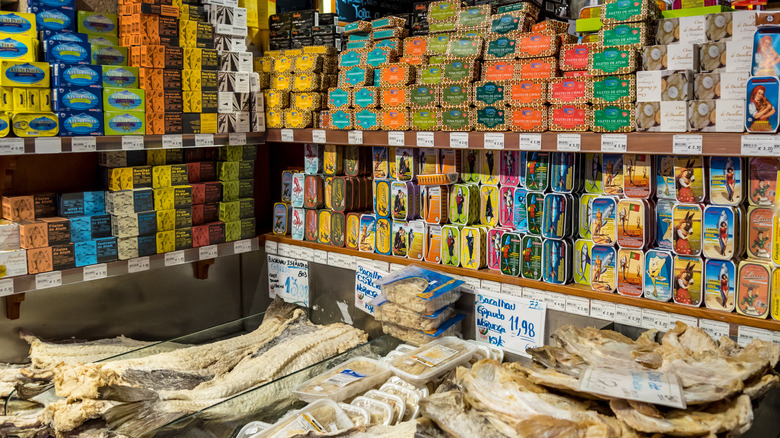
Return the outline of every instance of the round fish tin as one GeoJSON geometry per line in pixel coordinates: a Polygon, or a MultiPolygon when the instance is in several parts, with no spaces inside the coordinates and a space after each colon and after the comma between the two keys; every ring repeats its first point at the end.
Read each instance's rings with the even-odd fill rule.
{"type": "Polygon", "coordinates": [[[375,215],[371,214],[362,214],[360,218],[360,227],[358,236],[358,250],[362,252],[375,252],[376,246],[376,225],[377,219],[375,215]]]}
{"type": "Polygon", "coordinates": [[[409,195],[407,186],[405,182],[397,181],[393,181],[391,185],[392,213],[392,218],[395,220],[406,220],[411,219],[409,205],[409,195]]]}
{"type": "Polygon", "coordinates": [[[703,161],[703,157],[699,156],[676,156],[674,168],[676,194],[676,198],[679,202],[686,203],[698,203],[702,202],[706,199],[705,182],[705,175],[703,161]]]}
{"type": "Polygon", "coordinates": [[[640,249],[645,247],[649,240],[647,231],[653,227],[648,226],[647,214],[648,208],[647,202],[643,199],[630,199],[624,198],[619,201],[617,205],[617,242],[621,248],[631,248],[640,249]]]}
{"type": "Polygon", "coordinates": [[[392,255],[393,234],[392,229],[392,224],[390,220],[386,218],[379,218],[376,222],[376,253],[387,255],[392,255]]]}
{"type": "Polygon", "coordinates": [[[735,297],[737,278],[737,268],[735,264],[732,260],[707,260],[705,264],[705,303],[706,307],[711,309],[728,312],[732,312],[735,307],[735,297]]]}
{"type": "Polygon", "coordinates": [[[493,150],[480,150],[481,156],[481,164],[480,183],[486,185],[498,185],[500,181],[500,177],[499,173],[500,169],[500,153],[493,150]]]}
{"type": "Polygon", "coordinates": [[[323,178],[324,204],[325,208],[333,209],[332,198],[332,188],[333,176],[324,176],[323,178]]]}
{"type": "Polygon", "coordinates": [[[673,208],[675,204],[674,200],[659,199],[656,205],[656,218],[655,222],[656,226],[656,244],[660,249],[672,250],[674,246],[673,235],[674,231],[673,218],[673,208]]]}
{"type": "Polygon", "coordinates": [[[591,220],[591,233],[592,239],[595,245],[611,245],[615,243],[617,239],[617,232],[615,224],[616,218],[616,209],[617,203],[615,198],[611,197],[600,197],[592,201],[591,220]]]}
{"type": "Polygon", "coordinates": [[[749,260],[745,260],[739,263],[738,283],[736,307],[737,313],[748,316],[760,318],[767,318],[770,308],[771,285],[774,268],[770,263],[749,260]]]}
{"type": "Polygon", "coordinates": [[[316,144],[304,144],[304,172],[307,174],[317,174],[322,173],[324,162],[323,156],[324,148],[316,144]]]}
{"type": "Polygon", "coordinates": [[[493,227],[497,226],[498,222],[499,208],[499,196],[498,186],[481,185],[480,190],[480,218],[481,224],[493,227]]]}
{"type": "Polygon", "coordinates": [[[702,251],[702,211],[701,206],[694,204],[678,204],[674,204],[673,211],[673,239],[674,243],[673,250],[676,254],[698,256],[702,251]]]}
{"type": "Polygon", "coordinates": [[[390,205],[391,189],[389,180],[374,180],[374,211],[378,217],[387,218],[390,216],[390,205]]]}
{"type": "Polygon", "coordinates": [[[300,208],[304,206],[304,194],[305,178],[305,174],[301,173],[295,173],[292,175],[291,186],[291,197],[290,201],[292,206],[295,207],[300,208]]]}
{"type": "Polygon", "coordinates": [[[501,153],[500,182],[501,186],[517,186],[520,182],[520,151],[504,150],[501,153]]]}
{"type": "Polygon", "coordinates": [[[522,233],[528,233],[528,222],[526,202],[526,196],[528,192],[525,188],[519,187],[515,187],[513,193],[513,203],[512,228],[522,233]]]}
{"type": "Polygon", "coordinates": [[[408,246],[409,242],[409,225],[404,221],[393,221],[393,244],[392,255],[400,257],[407,257],[408,246]]]}
{"type": "Polygon", "coordinates": [[[302,208],[292,208],[291,229],[291,237],[295,240],[303,240],[305,233],[305,210],[302,208]]]}
{"type": "Polygon", "coordinates": [[[290,229],[290,208],[289,204],[278,202],[274,204],[273,217],[273,233],[277,235],[285,235],[289,233],[290,229]]]}
{"type": "Polygon", "coordinates": [[[409,231],[407,234],[407,239],[408,243],[407,248],[407,258],[415,260],[423,260],[423,248],[425,232],[425,223],[421,220],[408,221],[409,231]]]}
{"type": "Polygon", "coordinates": [[[615,292],[617,282],[616,275],[616,259],[617,255],[614,246],[593,245],[591,249],[591,288],[596,291],[609,292],[615,292]]]}
{"type": "Polygon", "coordinates": [[[579,199],[578,226],[578,235],[583,239],[591,239],[592,204],[593,200],[597,198],[599,195],[588,193],[579,194],[579,199]]]}
{"type": "Polygon", "coordinates": [[[323,169],[325,174],[333,176],[340,175],[343,171],[343,146],[328,144],[324,146],[324,160],[323,169]]]}
{"type": "Polygon", "coordinates": [[[640,198],[647,199],[653,194],[653,163],[652,156],[647,154],[625,154],[623,162],[623,191],[625,196],[632,198],[640,198]]]}
{"type": "Polygon", "coordinates": [[[520,276],[520,256],[522,249],[522,237],[519,233],[511,232],[505,232],[500,238],[500,270],[502,274],[516,277],[520,276]]]}
{"type": "Polygon", "coordinates": [[[744,195],[744,190],[742,178],[742,160],[737,157],[709,157],[709,183],[710,203],[718,205],[738,205],[742,202],[744,195]]]}
{"type": "Polygon", "coordinates": [[[750,205],[761,206],[770,206],[774,205],[776,201],[777,179],[778,171],[780,171],[780,159],[769,157],[754,157],[749,159],[748,198],[750,205]]]}
{"type": "Polygon", "coordinates": [[[622,154],[602,154],[602,189],[604,194],[611,195],[623,195],[623,181],[624,177],[623,158],[624,158],[622,154]]]}
{"type": "Polygon", "coordinates": [[[579,172],[579,165],[578,154],[565,152],[556,152],[551,155],[551,163],[550,167],[551,191],[559,193],[570,193],[578,188],[579,172]]]}
{"type": "Polygon", "coordinates": [[[306,241],[317,242],[319,233],[318,218],[319,220],[318,211],[314,209],[305,209],[305,234],[304,236],[306,241]]]}
{"type": "Polygon", "coordinates": [[[736,208],[729,206],[707,205],[704,210],[703,219],[704,228],[703,255],[709,259],[727,260],[732,258],[737,252],[736,243],[740,237],[738,230],[738,226],[736,208]]]}
{"type": "Polygon", "coordinates": [[[514,206],[514,194],[516,187],[510,186],[500,186],[500,207],[499,222],[502,226],[513,227],[514,221],[514,215],[515,211],[514,206]]]}
{"type": "Polygon", "coordinates": [[[574,270],[573,277],[575,282],[579,284],[590,286],[591,276],[591,253],[592,241],[584,239],[579,239],[574,242],[573,261],[574,259],[574,270]]]}
{"type": "Polygon", "coordinates": [[[345,244],[347,248],[354,249],[358,249],[358,245],[360,226],[360,213],[349,213],[346,215],[345,236],[345,244]]]}
{"type": "Polygon", "coordinates": [[[656,194],[659,199],[676,199],[675,175],[674,170],[675,156],[669,155],[655,155],[656,183],[656,194]]]}
{"type": "Polygon", "coordinates": [[[542,236],[546,238],[558,239],[570,236],[571,232],[571,203],[567,195],[556,193],[548,193],[544,195],[542,222],[542,236]]]}
{"type": "Polygon", "coordinates": [[[449,190],[448,186],[424,186],[420,188],[423,210],[422,215],[426,223],[437,224],[447,223],[447,202],[449,194],[449,190]]]}
{"type": "Polygon", "coordinates": [[[482,155],[479,150],[471,149],[465,149],[462,151],[461,168],[461,178],[464,183],[479,183],[481,179],[482,161],[482,155]]]}
{"type": "Polygon", "coordinates": [[[429,262],[434,263],[440,263],[441,259],[442,234],[442,230],[440,225],[425,223],[424,248],[424,259],[429,262]]]}
{"type": "Polygon", "coordinates": [[[318,233],[318,243],[330,245],[331,243],[331,218],[333,211],[326,209],[318,210],[318,224],[319,228],[318,233]]]}
{"type": "Polygon", "coordinates": [[[644,257],[644,270],[643,293],[645,298],[657,301],[666,302],[672,300],[672,291],[674,267],[674,258],[671,252],[656,249],[652,249],[647,251],[644,257]]]}
{"type": "Polygon", "coordinates": [[[304,207],[314,209],[323,207],[324,202],[324,182],[322,176],[318,175],[306,175],[304,186],[304,207]]]}
{"type": "Polygon", "coordinates": [[[617,274],[617,290],[619,294],[628,296],[639,297],[643,296],[644,276],[644,270],[645,264],[644,260],[645,254],[641,249],[625,248],[620,248],[618,251],[617,274]]]}
{"type": "Polygon", "coordinates": [[[523,278],[535,280],[542,280],[542,253],[543,239],[538,236],[527,235],[523,237],[522,244],[521,267],[521,274],[523,278]]]}
{"type": "Polygon", "coordinates": [[[282,171],[282,188],[281,197],[282,201],[287,203],[291,202],[292,192],[292,181],[294,172],[289,170],[282,171]]]}
{"type": "Polygon", "coordinates": [[[500,261],[501,253],[501,238],[507,230],[501,227],[492,228],[487,231],[487,246],[486,250],[487,254],[487,268],[495,270],[500,270],[501,259],[500,261]]]}
{"type": "Polygon", "coordinates": [[[598,195],[603,193],[602,154],[598,153],[586,153],[585,156],[583,165],[584,173],[584,188],[586,192],[598,195]]]}
{"type": "Polygon", "coordinates": [[[701,258],[697,256],[675,255],[674,260],[674,281],[673,286],[674,290],[673,297],[675,303],[685,305],[697,307],[701,305],[702,301],[703,283],[703,263],[701,258]]]}
{"type": "Polygon", "coordinates": [[[751,206],[748,210],[747,219],[748,226],[747,241],[747,252],[748,256],[766,260],[771,259],[773,245],[772,241],[774,217],[772,208],[751,206]]]}
{"type": "Polygon", "coordinates": [[[550,157],[548,152],[526,152],[526,165],[524,179],[522,177],[523,185],[530,191],[545,191],[549,186],[549,167],[550,157]]]}
{"type": "Polygon", "coordinates": [[[331,215],[331,224],[330,229],[331,233],[331,237],[330,239],[331,245],[338,247],[342,247],[345,245],[346,237],[346,218],[344,213],[335,211],[331,215]]]}
{"type": "Polygon", "coordinates": [[[479,269],[485,266],[486,262],[486,233],[483,227],[469,226],[465,226],[461,231],[461,266],[470,269],[479,269]]]}
{"type": "Polygon", "coordinates": [[[560,240],[554,239],[544,239],[542,253],[543,279],[545,282],[553,284],[566,284],[570,278],[570,264],[566,261],[571,260],[571,247],[569,241],[564,239],[560,240]]]}
{"type": "Polygon", "coordinates": [[[543,220],[544,194],[537,192],[528,192],[526,195],[526,214],[528,225],[528,233],[536,235],[541,235],[543,220]]]}
{"type": "Polygon", "coordinates": [[[389,178],[390,171],[389,162],[389,147],[383,147],[375,146],[372,148],[373,174],[373,178],[380,179],[389,178]]]}
{"type": "Polygon", "coordinates": [[[457,267],[460,265],[460,241],[461,243],[460,233],[461,227],[449,224],[442,226],[442,235],[443,243],[441,249],[441,262],[443,265],[457,267]]]}

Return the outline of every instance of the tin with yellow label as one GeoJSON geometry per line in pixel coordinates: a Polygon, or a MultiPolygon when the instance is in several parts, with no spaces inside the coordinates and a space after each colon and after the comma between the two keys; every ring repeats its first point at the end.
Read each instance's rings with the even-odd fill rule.
{"type": "Polygon", "coordinates": [[[479,217],[480,203],[479,186],[476,184],[455,184],[449,194],[449,212],[448,217],[452,223],[460,225],[468,225],[477,221],[479,217]]]}
{"type": "Polygon", "coordinates": [[[331,221],[332,211],[327,209],[318,210],[318,243],[329,245],[331,242],[331,221]]]}
{"type": "Polygon", "coordinates": [[[461,267],[469,269],[477,270],[486,266],[486,232],[484,227],[476,226],[464,226],[461,231],[461,267]]]}
{"type": "Polygon", "coordinates": [[[576,283],[584,285],[590,286],[591,276],[591,253],[592,241],[584,239],[577,239],[574,244],[573,256],[574,264],[574,269],[573,278],[576,283]]]}
{"type": "Polygon", "coordinates": [[[374,180],[374,195],[373,199],[374,203],[374,211],[379,218],[388,218],[390,214],[391,191],[390,180],[374,180]]]}
{"type": "Polygon", "coordinates": [[[376,253],[387,255],[392,255],[393,232],[392,228],[392,224],[390,220],[386,218],[379,218],[376,222],[376,253]]]}
{"type": "Polygon", "coordinates": [[[327,175],[338,175],[342,174],[343,168],[343,160],[344,156],[343,151],[343,146],[328,144],[324,148],[324,173],[327,175]]]}
{"type": "Polygon", "coordinates": [[[361,213],[349,213],[346,215],[345,234],[345,244],[347,248],[352,249],[358,249],[358,245],[360,228],[360,221],[361,213]]]}
{"type": "Polygon", "coordinates": [[[696,256],[676,255],[674,258],[674,269],[673,298],[675,303],[685,305],[696,307],[700,306],[703,300],[703,261],[701,257],[696,256]]]}
{"type": "Polygon", "coordinates": [[[462,160],[461,178],[464,183],[480,183],[481,178],[482,160],[482,155],[479,150],[467,149],[462,151],[462,160]]]}
{"type": "Polygon", "coordinates": [[[500,152],[489,150],[481,150],[481,162],[480,183],[487,185],[497,185],[500,181],[500,152]]]}
{"type": "Polygon", "coordinates": [[[372,149],[372,172],[374,178],[389,178],[389,161],[388,159],[389,147],[374,146],[372,149]]]}
{"type": "Polygon", "coordinates": [[[425,223],[423,220],[414,220],[408,222],[409,230],[407,234],[408,238],[407,257],[414,260],[423,260],[424,250],[423,252],[424,238],[426,230],[425,223]]]}
{"type": "Polygon", "coordinates": [[[500,196],[498,186],[482,185],[480,188],[480,218],[481,224],[493,227],[497,226],[499,213],[499,198],[500,196]]]}
{"type": "Polygon", "coordinates": [[[591,286],[593,290],[605,292],[614,292],[617,286],[616,269],[616,251],[613,246],[595,245],[591,249],[591,286]]]}
{"type": "Polygon", "coordinates": [[[442,237],[441,258],[441,262],[443,265],[457,267],[460,265],[460,245],[461,241],[460,234],[461,227],[454,225],[448,224],[443,226],[442,227],[442,237]]]}

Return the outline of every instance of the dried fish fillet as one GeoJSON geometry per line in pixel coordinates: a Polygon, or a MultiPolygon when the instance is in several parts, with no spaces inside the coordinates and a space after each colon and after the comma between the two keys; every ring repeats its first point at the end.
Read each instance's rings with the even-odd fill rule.
{"type": "Polygon", "coordinates": [[[395,424],[402,421],[405,411],[406,406],[404,400],[397,396],[375,390],[371,390],[366,392],[363,396],[375,400],[386,403],[393,409],[393,417],[390,424],[395,424]]]}
{"type": "Polygon", "coordinates": [[[344,403],[339,403],[338,406],[348,415],[355,426],[361,426],[370,423],[371,418],[369,412],[363,408],[357,406],[351,405],[344,403]]]}
{"type": "Polygon", "coordinates": [[[373,387],[388,377],[391,373],[387,365],[382,362],[369,358],[359,357],[333,368],[295,388],[294,393],[303,400],[311,402],[320,398],[328,398],[337,402],[344,400],[373,387]]]}
{"type": "Polygon", "coordinates": [[[424,345],[413,351],[393,359],[391,366],[396,374],[415,383],[424,383],[443,374],[459,365],[468,361],[476,349],[474,345],[451,336],[441,338],[429,344],[424,345]]]}
{"type": "Polygon", "coordinates": [[[461,332],[461,323],[457,322],[449,327],[437,336],[432,336],[419,329],[400,326],[394,323],[384,322],[382,326],[384,333],[402,340],[409,343],[417,345],[423,345],[445,336],[453,336],[461,332]]]}
{"type": "Polygon", "coordinates": [[[325,435],[313,432],[293,436],[289,438],[312,438],[316,437],[329,438],[447,438],[447,434],[442,433],[434,426],[430,420],[421,418],[414,421],[406,422],[394,426],[380,425],[373,425],[359,426],[348,430],[325,434],[325,435]]]}
{"type": "Polygon", "coordinates": [[[425,331],[434,330],[454,315],[455,311],[453,307],[448,306],[431,313],[421,313],[407,309],[393,302],[387,301],[380,305],[374,307],[374,316],[377,321],[388,322],[404,327],[410,327],[425,331]]]}
{"type": "Polygon", "coordinates": [[[386,383],[380,387],[380,391],[401,398],[405,404],[405,409],[403,417],[400,421],[409,421],[417,417],[419,410],[420,396],[415,391],[390,383],[386,383]]]}
{"type": "Polygon", "coordinates": [[[364,409],[370,413],[370,423],[380,425],[391,425],[393,420],[394,415],[392,407],[386,403],[373,399],[360,396],[355,398],[351,403],[353,405],[364,409]]]}
{"type": "Polygon", "coordinates": [[[433,394],[422,400],[420,406],[422,416],[432,420],[451,437],[460,438],[470,438],[474,437],[489,438],[502,438],[507,437],[495,428],[487,417],[480,412],[469,408],[464,401],[464,393],[459,390],[433,394]]]}

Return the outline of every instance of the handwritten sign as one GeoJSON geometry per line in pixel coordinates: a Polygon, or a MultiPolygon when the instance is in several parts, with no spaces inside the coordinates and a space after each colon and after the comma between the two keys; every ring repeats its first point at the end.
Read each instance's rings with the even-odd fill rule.
{"type": "Polygon", "coordinates": [[[521,297],[517,297],[499,294],[480,289],[476,294],[475,305],[475,316],[477,336],[477,340],[482,341],[514,353],[529,357],[525,349],[544,346],[544,336],[547,304],[521,297]]]}
{"type": "Polygon", "coordinates": [[[608,368],[591,365],[585,370],[580,380],[580,391],[589,392],[606,396],[638,401],[684,409],[686,405],[677,375],[653,371],[643,371],[608,368]]]}
{"type": "Polygon", "coordinates": [[[267,257],[268,263],[269,289],[269,294],[271,298],[278,296],[288,302],[298,304],[307,307],[309,306],[309,289],[308,262],[269,254],[267,257]]]}
{"type": "Polygon", "coordinates": [[[381,292],[380,286],[375,283],[389,273],[378,269],[364,263],[358,263],[356,269],[355,300],[355,306],[359,309],[370,314],[374,314],[372,300],[378,296],[381,292]]]}

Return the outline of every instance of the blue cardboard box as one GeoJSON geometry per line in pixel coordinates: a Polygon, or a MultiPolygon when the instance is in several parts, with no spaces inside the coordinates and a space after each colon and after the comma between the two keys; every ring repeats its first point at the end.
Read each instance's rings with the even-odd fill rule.
{"type": "Polygon", "coordinates": [[[117,260],[118,254],[117,239],[113,237],[109,237],[82,242],[74,243],[75,255],[75,266],[78,267],[91,265],[99,263],[104,263],[117,260]]]}
{"type": "Polygon", "coordinates": [[[102,88],[102,82],[103,66],[91,64],[83,64],[73,65],[62,63],[52,63],[52,81],[53,87],[81,87],[102,88]]]}
{"type": "Polygon", "coordinates": [[[45,41],[44,48],[46,62],[53,63],[80,64],[90,64],[92,47],[89,43],[70,41],[63,41],[51,39],[45,41]]]}
{"type": "Polygon", "coordinates": [[[66,31],[75,31],[75,9],[65,8],[51,8],[36,6],[29,6],[26,12],[36,14],[36,23],[38,31],[44,31],[49,30],[57,32],[66,31]]]}
{"type": "Polygon", "coordinates": [[[107,237],[112,237],[111,230],[111,216],[106,213],[101,215],[85,216],[77,216],[69,218],[71,226],[71,241],[75,243],[82,242],[107,237]]]}
{"type": "Polygon", "coordinates": [[[69,41],[89,43],[88,34],[69,31],[55,31],[48,29],[40,32],[39,31],[40,41],[54,40],[63,41],[69,41]]]}
{"type": "Polygon", "coordinates": [[[106,213],[105,208],[105,191],[87,191],[83,192],[65,193],[59,195],[58,204],[58,215],[67,217],[72,216],[80,216],[101,215],[106,213]]]}
{"type": "Polygon", "coordinates": [[[99,113],[93,112],[71,112],[67,111],[57,113],[59,119],[60,125],[59,135],[64,136],[104,136],[103,123],[103,119],[99,113]]]}
{"type": "Polygon", "coordinates": [[[55,112],[92,112],[100,116],[103,110],[102,101],[102,93],[101,89],[85,87],[58,87],[53,89],[52,102],[52,107],[55,112]]]}
{"type": "Polygon", "coordinates": [[[75,10],[76,5],[74,0],[27,0],[27,5],[32,6],[44,8],[48,9],[55,8],[75,10]]]}

